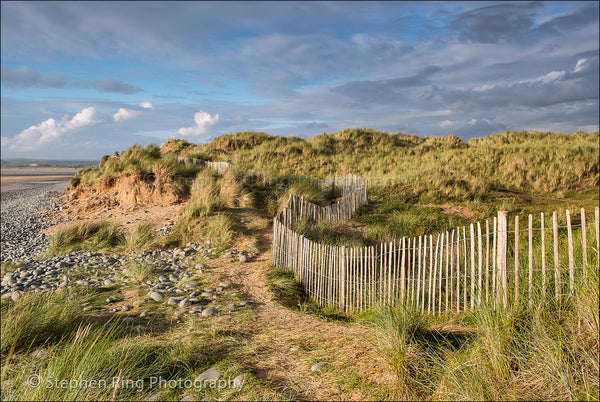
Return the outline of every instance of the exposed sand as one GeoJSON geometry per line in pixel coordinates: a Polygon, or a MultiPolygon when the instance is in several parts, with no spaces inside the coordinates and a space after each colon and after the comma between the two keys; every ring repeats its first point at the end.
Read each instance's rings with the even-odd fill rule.
{"type": "Polygon", "coordinates": [[[72,178],[74,174],[34,175],[3,175],[0,178],[0,189],[2,192],[34,187],[41,184],[48,182],[68,181],[72,178]]]}

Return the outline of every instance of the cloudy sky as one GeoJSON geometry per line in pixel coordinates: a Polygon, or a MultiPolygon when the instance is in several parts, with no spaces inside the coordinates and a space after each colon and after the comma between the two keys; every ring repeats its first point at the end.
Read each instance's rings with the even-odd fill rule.
{"type": "Polygon", "coordinates": [[[466,139],[508,130],[597,131],[599,124],[599,2],[130,2],[1,2],[1,7],[1,119],[2,157],[97,158],[134,144],[161,143],[174,136],[200,144],[222,134],[249,130],[306,137],[351,127],[364,127],[422,135],[458,135],[466,139]]]}

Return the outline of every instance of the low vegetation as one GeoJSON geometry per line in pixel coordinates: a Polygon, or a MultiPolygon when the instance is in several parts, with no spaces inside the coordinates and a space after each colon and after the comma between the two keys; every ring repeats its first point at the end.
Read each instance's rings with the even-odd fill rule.
{"type": "MultiPolygon", "coordinates": [[[[364,246],[395,238],[439,232],[495,215],[497,210],[507,210],[512,215],[534,213],[534,225],[538,226],[540,211],[561,210],[561,226],[565,209],[592,208],[598,205],[599,167],[599,133],[577,133],[507,132],[464,142],[456,137],[426,137],[364,129],[350,129],[305,139],[248,132],[222,136],[202,146],[171,139],[162,146],[135,146],[121,153],[104,157],[98,167],[83,169],[72,180],[71,189],[92,189],[122,177],[159,177],[185,195],[185,203],[170,234],[158,239],[148,223],[131,230],[109,221],[71,225],[51,236],[49,255],[61,255],[75,251],[131,252],[166,247],[184,247],[189,242],[210,242],[210,247],[223,251],[238,243],[255,246],[257,255],[268,259],[266,244],[258,253],[258,243],[271,218],[282,209],[291,193],[300,194],[313,203],[325,205],[331,200],[319,190],[315,179],[353,173],[369,180],[369,199],[350,222],[334,224],[297,221],[293,229],[309,238],[335,245],[364,246]],[[178,163],[178,156],[233,163],[235,167],[221,174],[195,165],[178,163]],[[246,222],[247,215],[258,217],[267,223],[246,222]]],[[[484,308],[471,312],[425,315],[408,307],[380,306],[377,310],[360,314],[340,312],[335,306],[319,306],[290,274],[265,263],[261,273],[275,301],[287,308],[326,320],[328,325],[367,326],[374,335],[372,346],[381,359],[370,363],[382,368],[383,387],[369,379],[357,377],[351,368],[329,366],[332,372],[311,372],[313,379],[332,378],[339,383],[340,394],[357,399],[425,400],[599,400],[599,302],[597,261],[590,251],[590,265],[577,284],[576,292],[558,305],[550,296],[537,291],[535,307],[530,308],[524,298],[505,309],[484,308]]],[[[99,306],[118,289],[138,295],[138,287],[161,273],[155,265],[139,261],[130,263],[122,272],[123,284],[74,293],[69,288],[51,292],[25,293],[14,301],[3,297],[1,309],[2,400],[99,400],[180,399],[189,396],[180,388],[162,391],[115,385],[102,389],[66,389],[23,386],[31,373],[43,378],[105,378],[142,379],[147,386],[150,376],[193,380],[207,368],[216,367],[226,376],[246,375],[246,385],[241,392],[208,390],[190,395],[211,399],[299,399],[313,395],[269,375],[255,360],[277,334],[256,324],[256,309],[248,308],[232,314],[195,319],[164,312],[159,305],[142,332],[116,319],[131,313],[107,313],[108,309],[81,310],[86,302],[99,306]]],[[[301,352],[318,348],[309,336],[298,341],[301,352]]],[[[2,264],[2,275],[20,269],[17,263],[2,264]]],[[[595,247],[593,227],[588,227],[590,250],[595,247]]],[[[211,286],[223,279],[215,277],[205,283],[200,278],[201,286],[211,286]]],[[[330,350],[301,356],[328,356],[330,350]]],[[[239,303],[241,295],[228,301],[239,303]]],[[[567,235],[561,228],[560,241],[567,235]]]]}
{"type": "Polygon", "coordinates": [[[77,251],[98,251],[121,252],[130,252],[136,250],[142,250],[150,248],[156,244],[155,237],[149,224],[142,223],[133,230],[129,231],[125,230],[122,226],[104,220],[96,222],[88,222],[79,224],[75,224],[61,230],[50,236],[49,243],[48,255],[62,255],[77,251]]]}
{"type": "Polygon", "coordinates": [[[418,312],[402,308],[380,308],[372,321],[380,336],[376,347],[382,358],[396,375],[398,399],[468,400],[597,400],[599,395],[598,308],[598,270],[591,266],[579,286],[577,298],[559,306],[551,298],[533,308],[524,303],[516,303],[505,310],[488,308],[457,316],[452,314],[435,317],[425,316],[418,312]]]}

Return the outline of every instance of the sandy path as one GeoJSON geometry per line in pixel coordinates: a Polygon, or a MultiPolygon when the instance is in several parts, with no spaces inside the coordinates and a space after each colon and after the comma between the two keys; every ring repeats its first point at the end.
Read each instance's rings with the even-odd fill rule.
{"type": "Polygon", "coordinates": [[[328,321],[311,314],[307,314],[284,307],[274,300],[272,294],[266,285],[265,268],[270,263],[271,225],[260,232],[259,245],[261,253],[249,263],[219,263],[213,270],[224,279],[230,280],[255,307],[257,318],[252,329],[254,336],[250,341],[259,345],[257,353],[253,357],[251,363],[259,378],[271,381],[277,386],[290,391],[293,399],[316,400],[322,399],[337,400],[359,400],[365,397],[352,390],[344,383],[359,378],[367,382],[380,383],[388,380],[381,373],[382,362],[377,357],[372,346],[375,334],[373,329],[360,324],[328,321]],[[321,372],[311,372],[312,364],[322,361],[329,363],[321,372]]]}

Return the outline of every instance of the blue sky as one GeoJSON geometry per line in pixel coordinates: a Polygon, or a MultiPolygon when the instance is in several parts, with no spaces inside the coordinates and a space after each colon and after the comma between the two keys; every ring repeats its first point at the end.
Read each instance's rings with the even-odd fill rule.
{"type": "Polygon", "coordinates": [[[599,131],[599,2],[116,2],[29,2],[1,1],[1,119],[2,157],[96,158],[122,150],[135,143],[161,143],[172,136],[200,144],[222,134],[249,131],[306,137],[351,127],[365,127],[424,136],[458,135],[465,139],[508,130],[599,131]]]}

